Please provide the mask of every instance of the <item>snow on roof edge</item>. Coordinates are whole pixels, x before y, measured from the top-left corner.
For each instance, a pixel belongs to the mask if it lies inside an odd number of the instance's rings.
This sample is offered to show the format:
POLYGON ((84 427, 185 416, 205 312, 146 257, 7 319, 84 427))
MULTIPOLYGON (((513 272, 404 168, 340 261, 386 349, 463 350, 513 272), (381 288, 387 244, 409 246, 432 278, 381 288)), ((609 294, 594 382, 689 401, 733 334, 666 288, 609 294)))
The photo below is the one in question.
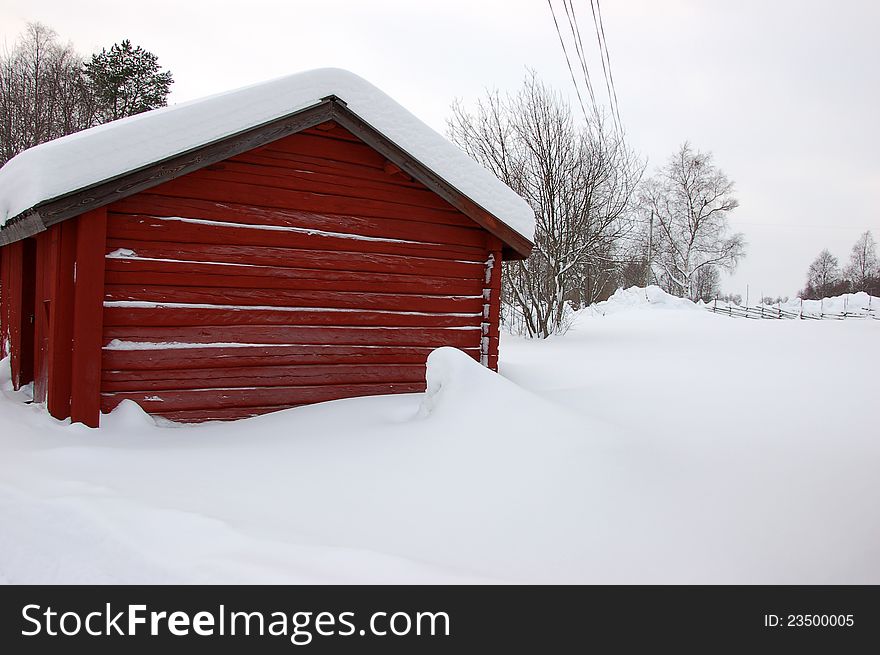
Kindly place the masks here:
POLYGON ((347 108, 466 196, 531 242, 534 235, 534 213, 525 200, 455 145, 363 78, 342 69, 324 68, 295 74, 151 111, 98 126, 35 146, 19 154, 0 168, 0 228, 9 220, 46 201, 63 196, 228 137, 240 132, 303 110, 332 94, 344 101, 347 108))

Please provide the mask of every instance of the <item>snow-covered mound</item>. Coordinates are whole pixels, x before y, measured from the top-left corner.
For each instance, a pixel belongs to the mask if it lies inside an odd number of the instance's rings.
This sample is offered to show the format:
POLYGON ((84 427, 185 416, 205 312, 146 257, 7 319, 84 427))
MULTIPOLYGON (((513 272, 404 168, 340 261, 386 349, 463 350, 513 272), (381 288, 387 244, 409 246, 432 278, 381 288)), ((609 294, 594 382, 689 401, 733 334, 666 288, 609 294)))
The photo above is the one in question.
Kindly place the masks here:
POLYGON ((516 411, 525 409, 528 414, 540 413, 540 408, 534 404, 544 405, 541 400, 483 366, 461 351, 450 346, 434 349, 427 359, 426 374, 427 388, 418 413, 423 417, 460 416, 463 408, 470 406, 480 414, 489 415, 496 411, 509 412, 511 408, 516 411))
POLYGON ((635 310, 654 309, 695 310, 699 307, 688 299, 676 297, 669 294, 656 285, 651 285, 647 287, 632 287, 625 289, 619 289, 607 300, 592 304, 580 312, 583 316, 602 316, 635 310))

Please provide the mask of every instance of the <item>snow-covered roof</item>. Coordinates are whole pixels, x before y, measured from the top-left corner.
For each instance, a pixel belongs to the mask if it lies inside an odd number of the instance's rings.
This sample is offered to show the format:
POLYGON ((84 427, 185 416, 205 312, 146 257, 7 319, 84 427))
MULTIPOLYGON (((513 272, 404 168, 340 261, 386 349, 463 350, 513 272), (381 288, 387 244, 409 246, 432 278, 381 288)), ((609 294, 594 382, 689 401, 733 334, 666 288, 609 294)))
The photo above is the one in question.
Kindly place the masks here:
POLYGON ((36 146, 19 154, 0 169, 0 225, 37 205, 122 175, 315 105, 323 98, 334 95, 346 103, 347 108, 462 194, 531 242, 534 231, 534 214, 526 202, 491 173, 384 93, 357 75, 341 69, 318 69, 292 75, 118 120, 36 146))

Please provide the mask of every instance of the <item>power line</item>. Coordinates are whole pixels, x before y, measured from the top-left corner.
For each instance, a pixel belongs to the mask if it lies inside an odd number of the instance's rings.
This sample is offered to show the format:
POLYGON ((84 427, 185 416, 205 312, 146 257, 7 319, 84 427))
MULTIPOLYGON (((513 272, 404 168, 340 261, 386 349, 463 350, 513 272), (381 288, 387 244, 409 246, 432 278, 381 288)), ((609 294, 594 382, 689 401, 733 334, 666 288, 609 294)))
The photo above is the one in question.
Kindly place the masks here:
POLYGON ((547 0, 548 4, 550 8, 554 23, 571 77, 574 86, 577 94, 578 100, 586 122, 589 123, 589 121, 580 91, 580 89, 576 81, 562 34, 552 4, 551 0, 547 0))
POLYGON ((601 14, 600 0, 591 0, 591 8, 593 15, 593 19, 600 50, 600 58, 605 76, 607 90, 615 117, 619 135, 622 134, 622 122, 620 118, 619 108, 619 104, 613 79, 610 57, 604 30, 604 25, 601 14))
POLYGON ((568 20, 570 29, 577 53, 579 57, 586 85, 591 99, 593 112, 597 121, 597 126, 601 121, 595 95, 585 56, 585 49, 582 41, 572 0, 563 0, 563 4, 568 20))
MULTIPOLYGON (((623 130, 618 101, 607 42, 605 35, 599 0, 590 0, 590 4, 608 98, 611 109, 611 116, 618 134, 622 136, 623 130)), ((587 62, 586 53, 573 0, 562 0, 563 7, 569 25, 569 29, 591 104, 592 113, 595 117, 597 125, 601 123, 601 117, 595 91, 587 62)), ((564 38, 551 0, 547 0, 558 36, 581 108, 588 125, 591 121, 588 117, 583 97, 573 69, 564 38)))

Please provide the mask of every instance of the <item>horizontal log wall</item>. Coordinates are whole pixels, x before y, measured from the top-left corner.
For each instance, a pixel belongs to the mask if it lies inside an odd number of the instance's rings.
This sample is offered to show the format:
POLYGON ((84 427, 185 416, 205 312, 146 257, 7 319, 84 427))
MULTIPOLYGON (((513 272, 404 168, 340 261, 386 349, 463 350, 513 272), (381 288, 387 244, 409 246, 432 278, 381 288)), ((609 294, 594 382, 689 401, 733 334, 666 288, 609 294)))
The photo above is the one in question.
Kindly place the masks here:
POLYGON ((338 126, 322 125, 193 173, 110 205, 107 222, 102 372, 102 409, 107 412, 124 399, 134 399, 148 412, 183 421, 239 418, 293 406, 353 396, 424 390, 424 362, 431 349, 444 345, 457 346, 479 361, 485 353, 485 298, 488 233, 429 190, 387 164, 384 158, 338 126))

